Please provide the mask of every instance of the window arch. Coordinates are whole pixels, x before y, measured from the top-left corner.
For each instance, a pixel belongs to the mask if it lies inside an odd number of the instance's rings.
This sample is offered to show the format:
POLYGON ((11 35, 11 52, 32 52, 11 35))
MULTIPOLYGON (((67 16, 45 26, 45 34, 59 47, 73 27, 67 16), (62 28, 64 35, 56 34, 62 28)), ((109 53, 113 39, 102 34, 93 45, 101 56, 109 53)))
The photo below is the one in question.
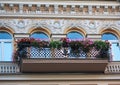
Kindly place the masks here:
POLYGON ((112 33, 104 33, 102 36, 102 40, 118 40, 117 36, 112 33))
POLYGON ((9 33, 2 31, 0 31, 0 39, 12 39, 12 37, 9 33))
POLYGON ((102 40, 108 40, 111 44, 112 59, 114 61, 120 61, 120 48, 118 38, 115 34, 108 32, 104 33, 102 36, 102 40))
POLYGON ((9 32, 4 31, 0 31, 0 61, 12 61, 12 53, 13 49, 12 42, 12 38, 11 34, 7 33, 9 32))
MULTIPOLYGON (((49 39, 48 35, 46 33, 42 32, 38 32, 40 31, 36 32, 35 32, 31 34, 31 37, 37 39, 43 40, 44 41, 48 41, 49 39)), ((33 54, 34 57, 34 54, 32 53, 36 52, 40 52, 39 51, 37 48, 31 47, 31 58, 33 54)), ((49 53, 49 49, 45 48, 43 48, 47 50, 41 50, 41 53, 44 53, 48 51, 49 53)), ((42 56, 43 58, 47 56, 45 55, 42 56)), ((39 56, 39 55, 35 57, 34 58, 40 57, 39 56)))
POLYGON ((31 34, 32 39, 33 38, 46 40, 49 39, 48 35, 43 32, 35 32, 31 34))
POLYGON ((80 33, 76 31, 72 31, 67 34, 67 38, 68 38, 72 40, 78 40, 83 38, 83 35, 80 33))

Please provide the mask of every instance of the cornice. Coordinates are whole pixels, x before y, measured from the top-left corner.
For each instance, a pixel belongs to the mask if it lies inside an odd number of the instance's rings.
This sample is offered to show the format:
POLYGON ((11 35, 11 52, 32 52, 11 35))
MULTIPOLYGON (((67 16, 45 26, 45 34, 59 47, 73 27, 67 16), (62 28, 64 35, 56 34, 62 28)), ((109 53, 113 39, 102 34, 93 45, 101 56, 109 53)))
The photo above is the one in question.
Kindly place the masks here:
POLYGON ((104 20, 109 19, 113 19, 120 20, 120 19, 119 15, 113 15, 109 16, 105 15, 95 15, 97 16, 93 15, 95 16, 85 15, 63 15, 55 14, 57 15, 53 14, 40 14, 42 15, 38 14, 28 14, 24 15, 26 14, 22 14, 16 15, 18 14, 14 15, 16 14, 10 14, 12 15, 8 14, 4 15, 6 14, 2 15, 1 13, 0 18, 57 18, 70 19, 74 19, 72 18, 77 19, 106 19, 104 20))
POLYGON ((51 4, 62 5, 120 5, 120 3, 115 1, 71 1, 65 0, 67 1, 60 0, 56 0, 58 1, 54 0, 56 1, 52 0, 53 1, 50 0, 45 1, 41 0, 0 0, 0 4, 1 3, 5 4, 3 3, 17 4, 29 4, 27 3, 32 4, 49 4, 47 5, 51 4))

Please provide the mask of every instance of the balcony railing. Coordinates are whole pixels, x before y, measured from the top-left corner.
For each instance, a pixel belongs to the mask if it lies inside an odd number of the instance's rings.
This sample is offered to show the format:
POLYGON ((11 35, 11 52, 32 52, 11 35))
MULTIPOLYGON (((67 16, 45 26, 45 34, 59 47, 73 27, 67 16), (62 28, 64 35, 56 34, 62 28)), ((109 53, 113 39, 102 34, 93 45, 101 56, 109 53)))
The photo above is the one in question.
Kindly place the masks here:
MULTIPOLYGON (((88 53, 86 53, 81 50, 81 51, 77 53, 73 52, 67 48, 58 49, 42 48, 38 48, 30 47, 28 48, 23 48, 25 49, 20 52, 22 54, 19 56, 23 58, 21 59, 20 60, 20 68, 21 72, 104 72, 105 68, 108 63, 108 59, 104 58, 102 60, 102 57, 100 59, 100 55, 99 57, 95 56, 97 55, 101 52, 96 51, 98 50, 93 50, 88 53), (92 68, 89 68, 90 67, 92 68)), ((107 56, 108 55, 103 55, 103 56, 107 56)))
POLYGON ((120 62, 112 62, 108 63, 108 64, 105 70, 105 73, 109 74, 120 73, 120 62))
POLYGON ((85 52, 80 49, 79 48, 79 52, 72 51, 71 48, 68 47, 66 48, 67 47, 59 49, 54 48, 56 49, 47 48, 43 48, 31 47, 27 47, 29 48, 25 48, 19 52, 20 55, 18 56, 29 59, 30 58, 50 58, 48 59, 53 58, 72 58, 73 60, 73 58, 88 59, 88 58, 92 59, 96 59, 103 58, 108 59, 108 58, 110 55, 108 52, 107 50, 106 53, 102 51, 99 51, 95 49, 90 50, 89 52, 85 52))
POLYGON ((110 55, 109 49, 110 45, 111 44, 107 41, 94 41, 87 39, 85 39, 77 41, 71 41, 67 38, 63 38, 59 41, 49 41, 51 42, 41 40, 37 40, 33 38, 24 38, 20 40, 18 40, 18 49, 15 54, 14 59, 18 61, 19 61, 20 67, 20 71, 23 72, 104 72, 106 66, 108 62, 108 59, 110 55), (91 67, 91 69, 88 68, 91 67))
MULTIPOLYGON (((0 74, 13 74, 20 73, 20 72, 19 68, 17 64, 12 62, 0 62, 0 74)), ((115 74, 120 73, 120 62, 108 62, 108 64, 105 69, 105 74, 115 74)), ((44 61, 44 63, 45 63, 45 62, 44 61)))
POLYGON ((0 62, 0 74, 12 74, 19 73, 19 68, 17 64, 12 62, 0 62))

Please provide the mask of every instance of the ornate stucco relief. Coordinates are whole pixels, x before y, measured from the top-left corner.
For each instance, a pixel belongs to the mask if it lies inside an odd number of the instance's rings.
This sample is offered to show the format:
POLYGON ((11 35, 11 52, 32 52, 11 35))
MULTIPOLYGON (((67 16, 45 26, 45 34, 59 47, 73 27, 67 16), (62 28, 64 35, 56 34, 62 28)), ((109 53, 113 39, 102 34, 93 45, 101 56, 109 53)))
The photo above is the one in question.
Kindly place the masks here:
POLYGON ((39 28, 47 29, 51 30, 51 33, 58 34, 63 34, 65 29, 72 28, 76 28, 86 30, 84 31, 88 34, 98 34, 99 32, 99 30, 104 29, 112 28, 112 29, 116 28, 114 29, 120 30, 120 20, 96 20, 90 19, 92 20, 78 19, 0 19, 0 27, 12 28, 14 30, 15 30, 16 33, 28 33, 29 30, 34 28, 38 28, 41 29, 39 28))

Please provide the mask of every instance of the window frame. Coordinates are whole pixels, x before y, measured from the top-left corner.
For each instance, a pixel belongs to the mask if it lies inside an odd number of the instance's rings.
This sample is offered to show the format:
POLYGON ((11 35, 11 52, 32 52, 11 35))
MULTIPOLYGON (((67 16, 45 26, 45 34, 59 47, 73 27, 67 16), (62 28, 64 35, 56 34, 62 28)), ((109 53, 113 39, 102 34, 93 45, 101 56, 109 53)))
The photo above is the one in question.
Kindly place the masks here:
POLYGON ((37 32, 33 32, 30 36, 30 38, 41 39, 45 40, 49 40, 50 38, 48 34, 44 32, 40 31, 35 31, 37 32), (36 38, 31 36, 35 33, 42 33, 47 37, 49 38, 45 39, 47 38, 36 38))
MULTIPOLYGON (((108 40, 112 46, 113 43, 114 44, 115 44, 119 43, 119 50, 120 48, 120 43, 119 40, 108 40)), ((112 52, 112 47, 111 48, 112 58, 112 62, 119 62, 120 60, 113 60, 113 56, 114 58, 113 53, 115 52, 112 52)))
MULTIPOLYGON (((4 60, 5 57, 4 56, 5 49, 4 51, 5 48, 4 45, 7 41, 7 43, 11 43, 12 49, 11 48, 12 53, 11 54, 13 53, 13 47, 14 49, 13 44, 13 38, 12 34, 6 31, 0 31, 0 32, 4 32, 8 33, 11 37, 11 39, 0 39, 1 47, 1 53, 0 62, 6 61, 5 62, 8 60, 4 60)), ((11 56, 11 60, 8 61, 13 61, 12 60, 12 54, 11 56)))
MULTIPOLYGON (((113 43, 114 44, 115 42, 115 44, 119 43, 120 44, 119 38, 116 34, 109 32, 105 32, 107 33, 103 33, 101 39, 104 41, 108 39, 102 39, 103 35, 109 33, 116 37, 113 41, 113 39, 111 40, 112 39, 109 40, 108 38, 109 43, 110 41, 111 47, 113 43)), ((115 53, 112 51, 112 46, 110 50, 110 51, 112 55, 110 57, 110 61, 115 62, 119 62, 120 60, 113 60, 114 56, 113 54, 115 53)), ((119 48, 120 50, 120 46, 119 44, 119 48)))
POLYGON ((77 40, 85 38, 84 37, 84 36, 81 32, 75 31, 71 31, 67 33, 67 38, 68 38, 71 40, 77 40), (76 39, 71 39, 68 37, 68 34, 74 32, 80 34, 82 38, 76 39))

